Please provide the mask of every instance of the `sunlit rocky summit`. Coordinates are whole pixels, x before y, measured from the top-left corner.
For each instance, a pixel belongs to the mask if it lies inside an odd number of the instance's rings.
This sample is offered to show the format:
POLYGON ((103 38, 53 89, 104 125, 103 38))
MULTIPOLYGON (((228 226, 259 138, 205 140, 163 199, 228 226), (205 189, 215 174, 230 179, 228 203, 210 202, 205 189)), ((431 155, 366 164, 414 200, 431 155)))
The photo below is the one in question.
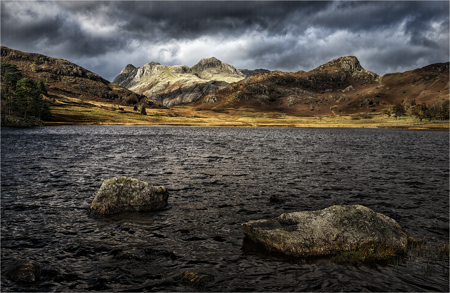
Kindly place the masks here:
POLYGON ((137 68, 130 64, 125 67, 113 82, 119 85, 127 88, 137 93, 145 95, 150 99, 162 102, 165 106, 170 106, 189 103, 201 97, 204 93, 217 91, 231 83, 244 79, 245 75, 231 65, 221 61, 215 57, 201 59, 196 65, 190 67, 183 65, 166 66, 156 62, 148 63, 141 67, 137 68))

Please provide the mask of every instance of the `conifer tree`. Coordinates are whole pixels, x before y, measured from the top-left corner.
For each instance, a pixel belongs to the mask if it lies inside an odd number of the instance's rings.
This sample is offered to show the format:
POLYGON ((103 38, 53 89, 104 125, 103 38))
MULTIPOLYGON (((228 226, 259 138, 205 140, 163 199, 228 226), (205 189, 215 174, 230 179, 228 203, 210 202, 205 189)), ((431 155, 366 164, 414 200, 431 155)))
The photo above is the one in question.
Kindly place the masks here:
POLYGON ((147 115, 146 110, 144 105, 142 105, 140 114, 143 115, 147 115))
POLYGON ((45 102, 43 99, 41 91, 39 84, 28 78, 23 78, 17 82, 15 96, 16 106, 16 110, 19 115, 26 118, 29 115, 33 116, 37 118, 41 118, 45 108, 46 108, 45 102))
POLYGON ((13 109, 15 108, 14 103, 14 98, 16 87, 17 82, 22 78, 22 72, 18 69, 16 65, 5 62, 1 62, 1 99, 6 101, 5 108, 5 114, 12 114, 13 109))
POLYGON ((41 77, 38 82, 37 84, 38 90, 39 88, 40 93, 47 96, 48 95, 47 90, 47 88, 45 80, 43 77, 41 77))

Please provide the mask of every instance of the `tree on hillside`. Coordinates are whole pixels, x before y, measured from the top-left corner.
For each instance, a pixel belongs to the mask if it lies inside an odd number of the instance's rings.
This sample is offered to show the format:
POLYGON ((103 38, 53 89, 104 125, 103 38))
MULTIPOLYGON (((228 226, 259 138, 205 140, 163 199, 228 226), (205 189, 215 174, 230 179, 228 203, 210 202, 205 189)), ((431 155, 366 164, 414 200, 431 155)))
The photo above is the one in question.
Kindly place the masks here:
POLYGON ((407 98, 402 101, 402 104, 405 110, 405 115, 412 116, 412 105, 413 107, 412 103, 409 103, 408 98, 407 98))
POLYGON ((449 120, 450 112, 449 105, 449 101, 447 100, 442 101, 440 111, 440 112, 439 116, 441 120, 449 120))
POLYGON ((435 102, 428 107, 428 111, 426 112, 426 116, 429 120, 429 121, 434 118, 436 119, 443 120, 448 120, 449 118, 449 101, 447 100, 443 100, 445 101, 435 102))
POLYGON ((383 114, 387 115, 389 118, 393 113, 393 107, 395 107, 391 105, 389 106, 385 107, 387 108, 382 109, 383 114))
POLYGON ((38 88, 36 83, 32 80, 28 78, 23 78, 17 82, 16 88, 15 101, 16 101, 15 105, 15 109, 19 116, 26 118, 29 114, 30 115, 37 117, 39 116, 39 106, 41 97, 40 92, 38 88))
POLYGON ((421 122, 427 115, 428 107, 426 103, 422 103, 414 106, 413 109, 412 114, 416 117, 420 119, 421 122))
POLYGON ((43 85, 35 82, 28 78, 23 78, 18 81, 16 85, 16 89, 14 97, 15 103, 15 112, 20 116, 25 118, 28 116, 33 116, 37 118, 49 118, 50 114, 48 104, 44 101, 41 90, 43 85))
POLYGON ((48 95, 47 90, 47 88, 45 80, 42 76, 38 81, 37 86, 39 90, 41 93, 42 94, 47 96, 48 95))
POLYGON ((22 72, 18 69, 16 65, 5 62, 1 62, 1 99, 6 101, 5 108, 4 110, 6 114, 11 114, 13 110, 14 106, 14 96, 17 82, 22 78, 22 72))
POLYGON ((440 112, 441 105, 438 103, 434 103, 429 106, 427 111, 426 112, 426 117, 430 122, 433 118, 437 118, 439 116, 440 112))
POLYGON ((402 116, 406 114, 406 111, 403 105, 402 104, 398 104, 393 107, 393 113, 397 120, 402 116))
POLYGON ((142 115, 147 115, 146 110, 144 105, 142 105, 140 113, 142 115))

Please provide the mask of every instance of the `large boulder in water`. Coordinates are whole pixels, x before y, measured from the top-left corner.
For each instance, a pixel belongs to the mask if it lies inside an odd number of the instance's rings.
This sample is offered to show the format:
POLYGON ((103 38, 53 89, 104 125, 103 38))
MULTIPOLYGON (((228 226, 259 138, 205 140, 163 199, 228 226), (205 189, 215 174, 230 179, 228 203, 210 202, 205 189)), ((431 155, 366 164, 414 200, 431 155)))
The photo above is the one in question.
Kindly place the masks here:
POLYGON ((159 186, 154 186, 142 181, 128 177, 115 177, 104 181, 91 204, 89 210, 90 213, 103 215, 112 214, 129 211, 147 211, 163 209, 167 206, 168 193, 165 187, 159 186))
POLYGON ((381 246, 396 252, 404 250, 407 244, 407 235, 395 220, 361 205, 335 205, 322 210, 285 213, 274 219, 250 221, 241 225, 245 235, 255 242, 261 243, 269 250, 281 252, 287 255, 299 257, 322 256, 360 249, 369 246, 381 246))

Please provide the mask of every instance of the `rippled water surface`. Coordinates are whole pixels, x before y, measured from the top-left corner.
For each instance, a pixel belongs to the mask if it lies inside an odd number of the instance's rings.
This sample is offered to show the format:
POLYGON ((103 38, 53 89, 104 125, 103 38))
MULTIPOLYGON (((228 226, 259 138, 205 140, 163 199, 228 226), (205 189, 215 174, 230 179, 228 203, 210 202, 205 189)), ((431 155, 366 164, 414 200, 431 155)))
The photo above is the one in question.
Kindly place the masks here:
POLYGON ((338 265, 326 259, 310 261, 282 259, 266 253, 245 240, 239 224, 252 220, 273 218, 287 212, 321 209, 336 204, 361 204, 395 219, 406 230, 435 243, 449 240, 449 131, 430 131, 362 129, 238 128, 141 127, 106 126, 64 126, 27 129, 1 128, 1 248, 2 263, 14 259, 32 259, 42 264, 43 272, 41 280, 34 284, 17 284, 2 276, 2 291, 194 291, 199 289, 182 285, 178 278, 185 270, 211 275, 203 290, 208 291, 449 291, 448 261, 432 261, 418 257, 401 259, 398 264, 338 265), (116 176, 130 176, 153 184, 166 186, 170 193, 168 210, 99 218, 87 215, 87 208, 104 180, 116 176), (283 203, 271 203, 269 197, 279 194, 287 200, 283 203))

